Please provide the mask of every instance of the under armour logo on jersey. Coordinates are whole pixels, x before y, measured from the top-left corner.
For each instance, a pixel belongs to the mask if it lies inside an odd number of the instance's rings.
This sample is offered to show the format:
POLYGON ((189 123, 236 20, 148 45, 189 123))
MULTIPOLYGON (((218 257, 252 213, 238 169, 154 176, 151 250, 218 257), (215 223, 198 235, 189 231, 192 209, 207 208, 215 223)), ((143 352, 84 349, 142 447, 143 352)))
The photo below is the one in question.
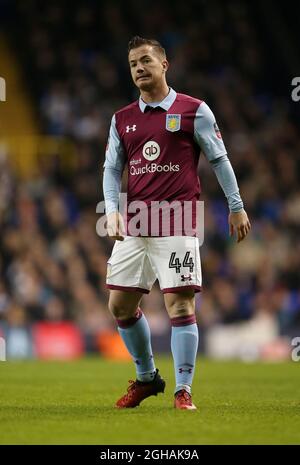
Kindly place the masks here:
POLYGON ((134 125, 130 127, 128 124, 126 127, 126 133, 129 133, 131 131, 136 131, 136 124, 134 124, 134 125))

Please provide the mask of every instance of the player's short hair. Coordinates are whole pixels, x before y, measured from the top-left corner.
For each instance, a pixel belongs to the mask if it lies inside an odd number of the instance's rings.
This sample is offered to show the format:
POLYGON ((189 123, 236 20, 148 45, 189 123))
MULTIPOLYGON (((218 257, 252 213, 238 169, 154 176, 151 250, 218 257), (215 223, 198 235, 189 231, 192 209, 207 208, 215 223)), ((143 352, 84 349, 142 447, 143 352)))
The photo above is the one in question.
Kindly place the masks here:
POLYGON ((144 45, 149 45, 155 48, 156 52, 160 54, 164 58, 166 58, 166 52, 164 48, 157 40, 153 39, 147 39, 139 36, 135 36, 129 41, 128 46, 128 53, 133 49, 137 48, 144 45))

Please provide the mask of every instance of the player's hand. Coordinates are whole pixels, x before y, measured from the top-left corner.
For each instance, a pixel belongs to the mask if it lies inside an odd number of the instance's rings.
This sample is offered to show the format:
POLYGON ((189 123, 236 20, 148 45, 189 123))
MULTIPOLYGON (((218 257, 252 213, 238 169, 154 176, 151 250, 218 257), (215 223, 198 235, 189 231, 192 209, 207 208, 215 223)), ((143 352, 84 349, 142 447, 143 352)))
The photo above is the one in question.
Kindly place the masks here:
POLYGON ((235 232, 237 236, 237 241, 238 243, 242 241, 246 236, 250 230, 251 229, 251 225, 249 220, 247 214, 243 208, 241 211, 237 212, 230 212, 229 217, 228 215, 229 230, 230 236, 233 236, 235 232))
POLYGON ((115 240, 123 241, 124 239, 125 231, 124 222, 122 216, 119 212, 111 212, 107 217, 107 228, 108 236, 115 240))

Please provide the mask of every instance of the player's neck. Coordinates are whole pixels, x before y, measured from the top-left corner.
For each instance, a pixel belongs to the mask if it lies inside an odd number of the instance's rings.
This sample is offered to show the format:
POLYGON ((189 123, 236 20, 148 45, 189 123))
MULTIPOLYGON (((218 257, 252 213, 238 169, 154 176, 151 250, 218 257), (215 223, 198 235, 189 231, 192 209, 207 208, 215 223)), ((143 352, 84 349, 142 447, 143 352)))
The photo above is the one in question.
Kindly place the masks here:
POLYGON ((153 89, 154 90, 148 91, 142 91, 141 89, 141 97, 142 99, 145 103, 160 102, 168 95, 170 90, 168 85, 166 84, 168 83, 164 83, 161 87, 153 89))

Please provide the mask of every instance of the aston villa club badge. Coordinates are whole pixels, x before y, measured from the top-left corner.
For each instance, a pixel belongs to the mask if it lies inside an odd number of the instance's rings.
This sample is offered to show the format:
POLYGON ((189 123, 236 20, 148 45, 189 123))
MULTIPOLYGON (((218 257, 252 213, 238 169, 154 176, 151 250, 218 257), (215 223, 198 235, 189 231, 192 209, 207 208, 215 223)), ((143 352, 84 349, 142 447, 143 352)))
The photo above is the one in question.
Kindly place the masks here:
POLYGON ((175 132, 180 130, 181 124, 181 115, 179 114, 167 114, 166 117, 166 128, 168 131, 175 132))

